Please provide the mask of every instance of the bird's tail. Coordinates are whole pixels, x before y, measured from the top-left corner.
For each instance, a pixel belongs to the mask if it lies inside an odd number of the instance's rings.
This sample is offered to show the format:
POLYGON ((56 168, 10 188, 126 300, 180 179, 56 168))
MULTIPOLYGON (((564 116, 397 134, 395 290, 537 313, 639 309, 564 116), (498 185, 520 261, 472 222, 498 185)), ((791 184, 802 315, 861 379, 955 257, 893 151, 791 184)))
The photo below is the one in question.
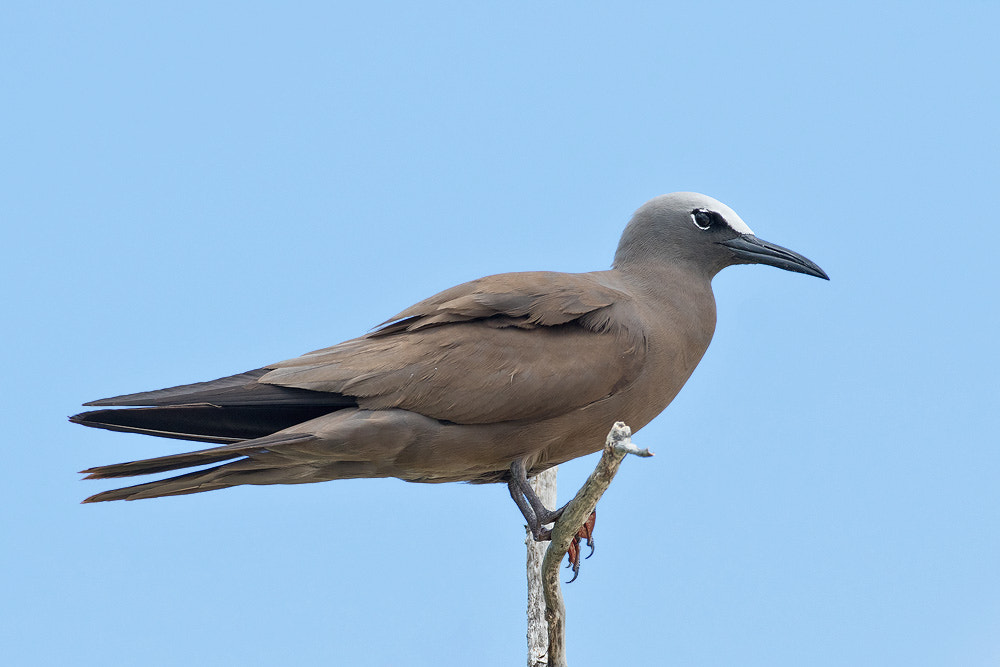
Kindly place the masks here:
MULTIPOLYGON (((157 473, 227 461, 222 465, 169 478, 99 493, 85 499, 84 503, 118 500, 132 500, 194 493, 219 489, 244 484, 294 483, 299 476, 302 481, 318 481, 316 466, 303 462, 303 458, 296 456, 296 448, 316 443, 316 437, 308 433, 278 434, 234 444, 192 452, 91 468, 83 471, 87 479, 107 479, 157 473)), ((370 463, 352 461, 335 461, 327 464, 326 478, 331 479, 374 476, 370 463)))

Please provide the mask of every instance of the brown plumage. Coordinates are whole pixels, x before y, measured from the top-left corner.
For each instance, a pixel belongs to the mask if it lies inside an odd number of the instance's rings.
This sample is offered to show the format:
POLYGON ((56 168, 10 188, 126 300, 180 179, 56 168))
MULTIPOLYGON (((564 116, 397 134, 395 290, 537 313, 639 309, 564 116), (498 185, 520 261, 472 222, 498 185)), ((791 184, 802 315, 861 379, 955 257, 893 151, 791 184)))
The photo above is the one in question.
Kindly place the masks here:
POLYGON ((300 483, 363 477, 394 477, 417 482, 497 482, 510 480, 511 463, 520 462, 530 474, 599 449, 610 426, 620 419, 637 431, 665 408, 676 395, 708 348, 716 318, 710 279, 725 266, 740 263, 765 263, 826 278, 820 267, 789 251, 758 240, 730 208, 701 194, 677 193, 653 199, 638 210, 624 233, 612 270, 580 274, 541 272, 496 275, 459 285, 410 307, 368 335, 229 378, 91 402, 90 406, 143 406, 85 412, 70 419, 88 426, 207 442, 217 445, 205 450, 85 470, 94 479, 144 475, 215 463, 214 468, 97 494, 84 502, 178 495, 244 484, 300 483))

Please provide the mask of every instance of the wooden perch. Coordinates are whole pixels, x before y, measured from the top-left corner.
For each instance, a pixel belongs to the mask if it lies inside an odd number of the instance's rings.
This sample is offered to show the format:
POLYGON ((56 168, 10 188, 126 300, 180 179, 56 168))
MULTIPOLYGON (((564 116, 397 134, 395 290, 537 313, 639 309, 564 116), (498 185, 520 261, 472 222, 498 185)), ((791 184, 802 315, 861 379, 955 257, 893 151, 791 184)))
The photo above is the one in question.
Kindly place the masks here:
MULTIPOLYGON (((547 544, 535 540, 530 529, 526 526, 527 568, 528 592, 527 621, 528 667, 546 667, 549 640, 545 615, 546 607, 541 579, 541 570, 547 544)), ((531 478, 530 483, 537 496, 546 507, 557 507, 556 485, 557 481, 557 466, 542 472, 531 478)))
MULTIPOLYGON (((551 667, 566 667, 565 646, 565 609, 559 579, 560 565, 578 531, 594 510, 599 500, 610 484, 617 472, 624 457, 629 454, 645 457, 653 456, 649 449, 640 449, 631 442, 631 429, 622 422, 616 422, 607 437, 603 453, 595 469, 575 496, 567 505, 563 513, 552 529, 551 540, 542 560, 540 577, 545 606, 548 641, 547 660, 530 646, 530 627, 529 632, 529 666, 544 665, 551 667)), ((529 567, 529 592, 532 588, 530 579, 531 573, 529 567)))

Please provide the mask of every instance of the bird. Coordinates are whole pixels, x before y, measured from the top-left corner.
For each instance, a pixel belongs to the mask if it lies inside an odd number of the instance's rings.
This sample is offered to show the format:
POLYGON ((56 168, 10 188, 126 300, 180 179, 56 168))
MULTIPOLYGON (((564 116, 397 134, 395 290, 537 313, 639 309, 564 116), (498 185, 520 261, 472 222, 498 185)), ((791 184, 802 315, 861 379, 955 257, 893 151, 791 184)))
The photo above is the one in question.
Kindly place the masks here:
POLYGON ((98 428, 209 443, 197 451, 89 468, 86 479, 115 479, 219 464, 205 469, 97 493, 82 502, 143 499, 195 493, 242 485, 299 484, 343 479, 393 477, 414 483, 506 483, 536 539, 547 539, 544 527, 561 512, 546 508, 532 491, 527 478, 551 467, 599 450, 611 425, 620 420, 639 430, 665 409, 681 390, 708 348, 717 323, 712 280, 720 270, 736 264, 762 264, 830 280, 819 266, 796 252, 759 239, 733 209, 709 196, 691 192, 677 192, 652 198, 634 213, 623 232, 610 269, 585 273, 527 272, 492 275, 447 289, 400 312, 365 335, 297 357, 215 380, 87 402, 96 409, 69 417, 72 422, 98 428))

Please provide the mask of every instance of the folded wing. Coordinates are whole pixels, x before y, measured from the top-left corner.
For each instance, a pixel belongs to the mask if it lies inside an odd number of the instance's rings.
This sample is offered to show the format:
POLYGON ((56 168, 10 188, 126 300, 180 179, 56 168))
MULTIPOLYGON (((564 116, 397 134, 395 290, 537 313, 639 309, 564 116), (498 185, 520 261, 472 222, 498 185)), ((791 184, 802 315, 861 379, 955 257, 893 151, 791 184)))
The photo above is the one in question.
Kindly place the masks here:
POLYGON ((501 274, 460 285, 412 306, 371 334, 290 360, 216 380, 99 400, 87 404, 103 408, 70 417, 76 423, 107 429, 222 444, 236 443, 265 436, 344 408, 378 409, 401 408, 445 422, 475 424, 540 419, 568 412, 604 398, 634 380, 645 355, 645 339, 630 295, 601 281, 604 274, 539 273, 501 274))
POLYGON ((353 397, 362 409, 402 408, 444 421, 473 424, 542 418, 562 414, 606 397, 633 381, 643 362, 646 343, 633 301, 626 293, 602 283, 599 274, 568 274, 536 272, 493 276, 460 285, 412 306, 369 335, 267 367, 272 369, 258 380, 263 383, 353 397))

